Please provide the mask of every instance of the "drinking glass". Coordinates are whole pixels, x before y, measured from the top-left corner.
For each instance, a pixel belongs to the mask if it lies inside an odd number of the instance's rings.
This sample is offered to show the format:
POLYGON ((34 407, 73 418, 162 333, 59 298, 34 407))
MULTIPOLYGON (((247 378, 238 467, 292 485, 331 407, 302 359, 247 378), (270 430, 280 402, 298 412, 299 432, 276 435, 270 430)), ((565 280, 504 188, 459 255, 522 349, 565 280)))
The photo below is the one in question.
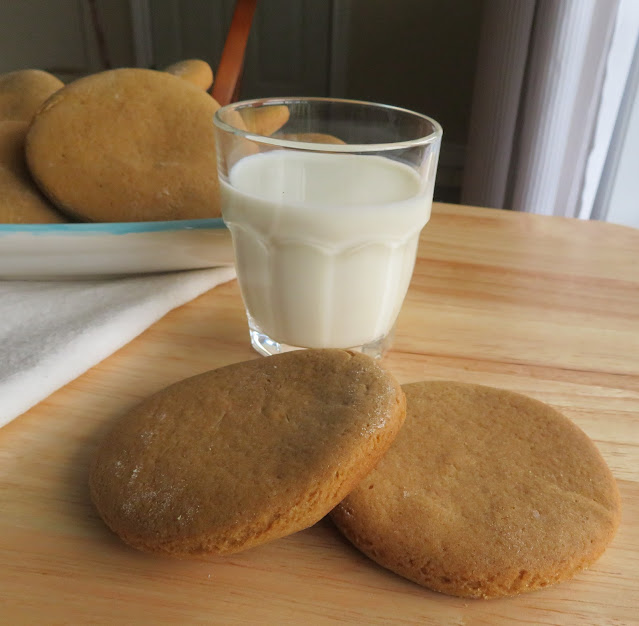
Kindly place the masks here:
POLYGON ((425 115, 383 104, 327 98, 268 98, 235 103, 218 109, 215 118, 218 164, 223 217, 232 235, 237 274, 247 315, 251 344, 262 356, 301 348, 350 348, 379 358, 391 346, 393 329, 413 272, 420 232, 429 220, 442 131, 439 124, 425 115))

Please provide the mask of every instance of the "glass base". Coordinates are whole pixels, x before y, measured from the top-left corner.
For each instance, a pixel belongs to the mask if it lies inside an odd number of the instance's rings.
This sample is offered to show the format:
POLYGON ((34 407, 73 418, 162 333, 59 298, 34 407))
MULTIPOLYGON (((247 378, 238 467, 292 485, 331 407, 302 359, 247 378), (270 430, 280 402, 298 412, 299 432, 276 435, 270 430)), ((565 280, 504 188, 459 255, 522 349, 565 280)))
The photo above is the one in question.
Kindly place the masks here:
MULTIPOLYGON (((270 356, 295 350, 306 349, 305 347, 294 346, 271 339, 267 334, 263 332, 253 319, 249 315, 249 330, 252 347, 260 354, 264 356, 270 356)), ((356 352, 362 353, 375 359, 381 359, 392 345, 394 334, 394 326, 387 335, 364 345, 343 348, 356 352)))

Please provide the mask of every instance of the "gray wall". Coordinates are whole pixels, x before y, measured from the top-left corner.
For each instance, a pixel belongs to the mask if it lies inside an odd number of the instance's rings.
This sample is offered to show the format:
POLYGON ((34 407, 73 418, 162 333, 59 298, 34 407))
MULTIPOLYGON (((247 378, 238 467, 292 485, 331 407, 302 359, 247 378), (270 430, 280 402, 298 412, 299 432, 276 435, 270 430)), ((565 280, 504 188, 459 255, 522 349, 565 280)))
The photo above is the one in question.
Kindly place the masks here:
MULTIPOLYGON (((437 192, 439 199, 457 200, 464 160, 483 0, 259 0, 246 58, 242 97, 277 95, 329 95, 385 102, 417 110, 436 118, 444 128, 437 192)), ((67 81, 102 68, 88 2, 81 0, 18 0, 0 3, 0 72, 29 67, 49 70, 67 81)), ((146 21, 153 44, 143 57, 152 59, 151 66, 160 69, 179 59, 199 57, 217 67, 235 0, 150 0, 135 5, 151 9, 146 21)), ((96 0, 112 67, 136 65, 135 31, 130 0, 96 0)))
POLYGON ((466 145, 482 7, 482 0, 401 0, 393 2, 386 0, 353 0, 350 29, 350 48, 347 61, 347 97, 363 98, 395 104, 420 111, 437 119, 444 126, 446 139, 452 143, 466 145))

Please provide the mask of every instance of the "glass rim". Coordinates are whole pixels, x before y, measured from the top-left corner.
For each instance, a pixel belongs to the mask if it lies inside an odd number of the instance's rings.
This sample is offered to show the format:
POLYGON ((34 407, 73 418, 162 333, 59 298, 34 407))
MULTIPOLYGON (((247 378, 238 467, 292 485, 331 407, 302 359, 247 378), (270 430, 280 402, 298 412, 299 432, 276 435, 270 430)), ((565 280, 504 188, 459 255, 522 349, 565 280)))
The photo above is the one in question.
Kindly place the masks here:
POLYGON ((269 97, 244 100, 228 104, 218 109, 214 115, 214 124, 221 130, 254 142, 273 146, 298 150, 344 153, 379 152, 383 151, 400 150, 431 144, 441 139, 443 132, 441 125, 431 117, 405 108, 392 105, 360 100, 326 97, 269 97), (360 105, 407 114, 412 117, 421 119, 431 124, 434 130, 429 134, 413 139, 401 141, 370 144, 332 144, 316 142, 304 142, 263 135, 238 128, 227 123, 219 115, 231 110, 266 105, 286 105, 300 102, 318 102, 360 105))

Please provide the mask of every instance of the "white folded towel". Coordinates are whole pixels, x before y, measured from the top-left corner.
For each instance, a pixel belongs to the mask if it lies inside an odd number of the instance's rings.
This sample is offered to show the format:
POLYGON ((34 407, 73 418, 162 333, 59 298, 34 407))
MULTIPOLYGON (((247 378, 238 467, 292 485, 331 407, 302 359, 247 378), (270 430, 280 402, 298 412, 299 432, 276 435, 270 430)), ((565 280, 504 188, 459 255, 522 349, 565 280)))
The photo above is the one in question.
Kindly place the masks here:
POLYGON ((214 287, 235 277, 234 267, 200 270, 103 280, 63 281, 0 281, 0 428, 123 346, 168 312, 214 287))

